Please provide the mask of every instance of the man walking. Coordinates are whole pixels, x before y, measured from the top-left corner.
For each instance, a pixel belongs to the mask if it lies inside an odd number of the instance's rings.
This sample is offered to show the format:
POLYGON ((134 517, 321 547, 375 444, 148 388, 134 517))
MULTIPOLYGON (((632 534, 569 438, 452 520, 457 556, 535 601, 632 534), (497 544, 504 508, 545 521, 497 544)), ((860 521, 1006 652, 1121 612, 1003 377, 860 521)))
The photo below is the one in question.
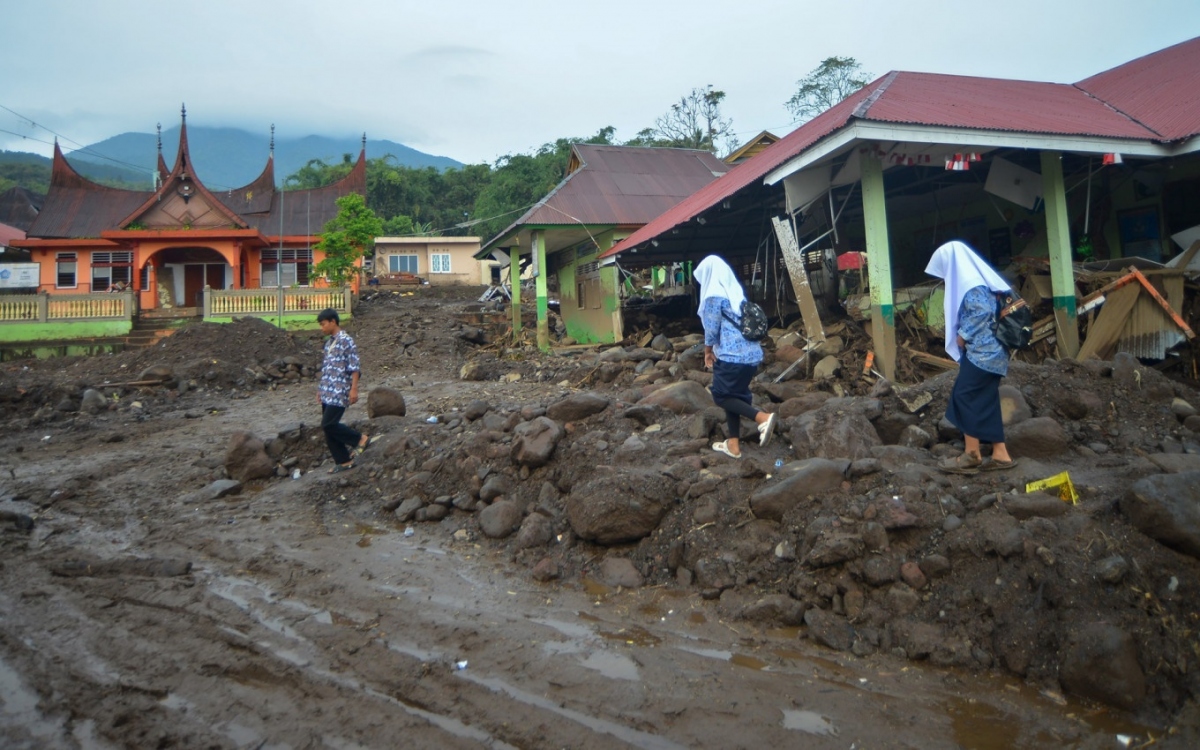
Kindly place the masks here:
POLYGON ((335 309, 327 308, 318 314, 317 320, 323 334, 329 337, 325 342, 322 372, 317 396, 322 408, 322 418, 321 425, 326 437, 326 442, 335 464, 329 473, 337 473, 352 469, 356 466, 348 446, 352 446, 356 457, 369 445, 369 437, 341 423, 341 419, 346 409, 358 401, 358 388, 360 376, 360 362, 355 342, 340 326, 340 319, 335 309))

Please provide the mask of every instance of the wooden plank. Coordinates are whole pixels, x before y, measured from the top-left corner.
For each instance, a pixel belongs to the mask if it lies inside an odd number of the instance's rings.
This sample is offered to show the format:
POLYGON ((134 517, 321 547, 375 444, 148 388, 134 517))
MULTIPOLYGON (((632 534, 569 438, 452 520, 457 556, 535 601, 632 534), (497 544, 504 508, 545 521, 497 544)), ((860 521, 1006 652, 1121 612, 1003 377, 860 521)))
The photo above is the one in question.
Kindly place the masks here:
POLYGON ((1106 302, 1100 309, 1099 313, 1079 351, 1076 359, 1083 360, 1092 357, 1107 359, 1116 346, 1127 319, 1141 292, 1140 286, 1132 285, 1124 285, 1108 293, 1106 302))
POLYGON ((778 239, 783 257, 790 276, 800 310, 807 338, 811 344, 819 344, 826 339, 798 243, 792 230, 790 222, 779 217, 772 217, 775 232, 778 239))

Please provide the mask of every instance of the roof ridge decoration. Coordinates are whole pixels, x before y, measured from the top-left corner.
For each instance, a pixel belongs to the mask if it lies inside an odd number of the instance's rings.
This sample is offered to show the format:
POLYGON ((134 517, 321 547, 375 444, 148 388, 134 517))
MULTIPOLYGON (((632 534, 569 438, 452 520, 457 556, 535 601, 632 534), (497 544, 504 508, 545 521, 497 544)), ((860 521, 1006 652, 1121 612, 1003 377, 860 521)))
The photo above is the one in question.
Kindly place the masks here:
POLYGON ((179 145, 174 168, 163 180, 161 185, 151 193, 149 198, 118 223, 118 228, 125 229, 162 200, 173 189, 186 203, 194 197, 203 197, 213 210, 225 217, 235 228, 244 229, 249 227, 248 223, 239 215, 212 194, 194 174, 189 175, 191 159, 187 134, 186 107, 182 105, 179 145))
POLYGON ((884 78, 877 88, 861 102, 856 107, 850 117, 864 119, 866 118, 872 106, 886 91, 891 84, 899 75, 899 71, 890 71, 884 78))

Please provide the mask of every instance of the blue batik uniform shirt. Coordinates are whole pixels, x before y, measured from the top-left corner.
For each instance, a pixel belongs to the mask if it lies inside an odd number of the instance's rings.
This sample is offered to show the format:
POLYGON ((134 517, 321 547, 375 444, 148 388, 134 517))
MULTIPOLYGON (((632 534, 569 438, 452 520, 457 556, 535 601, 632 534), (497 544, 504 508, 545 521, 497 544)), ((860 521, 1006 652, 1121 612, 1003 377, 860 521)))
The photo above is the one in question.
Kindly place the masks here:
POLYGON ((740 320, 740 313, 733 310, 728 299, 721 297, 710 297, 705 300, 700 316, 705 333, 705 346, 712 346, 717 359, 727 363, 749 365, 758 365, 763 360, 763 352, 759 343, 749 341, 741 335, 737 323, 731 322, 740 320))
POLYGON ((966 355, 972 364, 987 372, 1002 376, 1007 375, 1008 353, 995 337, 994 328, 997 304, 996 296, 985 286, 978 286, 969 290, 964 296, 960 308, 958 327, 958 333, 966 342, 966 355))
POLYGON ((318 390, 322 403, 331 406, 350 407, 349 394, 352 383, 352 373, 360 371, 360 362, 355 342, 345 331, 339 330, 337 334, 329 338, 324 345, 324 358, 321 378, 318 390))

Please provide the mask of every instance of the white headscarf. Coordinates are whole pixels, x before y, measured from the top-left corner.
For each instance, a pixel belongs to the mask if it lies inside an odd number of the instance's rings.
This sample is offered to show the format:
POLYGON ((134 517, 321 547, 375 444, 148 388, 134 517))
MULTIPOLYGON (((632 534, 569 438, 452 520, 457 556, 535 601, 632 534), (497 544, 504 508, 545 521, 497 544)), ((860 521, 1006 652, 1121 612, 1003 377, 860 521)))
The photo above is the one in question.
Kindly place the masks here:
POLYGON ((934 253, 924 271, 928 274, 945 280, 944 315, 945 319, 945 351, 956 361, 960 361, 961 351, 957 342, 959 314, 963 298, 968 291, 976 287, 985 286, 994 292, 1010 291, 1011 286, 964 242, 952 241, 939 247, 934 253))
POLYGON ((696 267, 693 273, 694 278, 701 284, 700 290, 699 311, 703 310, 705 302, 708 298, 715 297, 728 299, 735 314, 740 314, 741 304, 745 298, 744 292, 733 271, 725 261, 718 256, 711 255, 704 258, 696 267))

